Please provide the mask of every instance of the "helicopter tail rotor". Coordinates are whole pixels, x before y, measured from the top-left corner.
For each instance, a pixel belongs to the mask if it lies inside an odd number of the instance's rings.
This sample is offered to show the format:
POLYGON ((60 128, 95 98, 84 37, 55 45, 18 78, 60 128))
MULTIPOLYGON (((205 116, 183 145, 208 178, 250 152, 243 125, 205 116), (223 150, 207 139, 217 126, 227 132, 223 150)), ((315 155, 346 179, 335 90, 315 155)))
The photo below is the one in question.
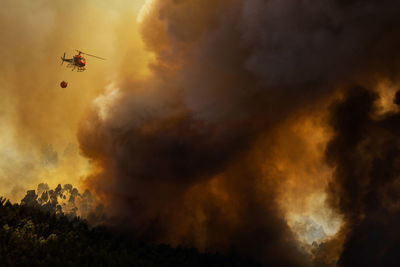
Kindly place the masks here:
POLYGON ((61 61, 61 65, 63 65, 63 63, 65 60, 65 51, 62 58, 61 56, 62 63, 61 61))

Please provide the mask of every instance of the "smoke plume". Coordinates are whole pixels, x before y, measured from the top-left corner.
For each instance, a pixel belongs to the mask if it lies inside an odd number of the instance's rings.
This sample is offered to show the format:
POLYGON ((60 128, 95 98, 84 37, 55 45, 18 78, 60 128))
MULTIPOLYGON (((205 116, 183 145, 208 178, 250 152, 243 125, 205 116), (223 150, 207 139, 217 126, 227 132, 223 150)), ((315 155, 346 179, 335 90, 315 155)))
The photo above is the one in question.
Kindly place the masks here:
MULTIPOLYGON (((284 212, 277 203, 286 178, 277 175, 277 145, 278 133, 289 131, 297 119, 316 115, 341 88, 357 83, 375 86, 383 79, 394 80, 400 67, 399 1, 351 1, 327 0, 323 1, 241 0, 148 1, 140 19, 142 37, 149 52, 153 55, 150 78, 142 82, 126 75, 95 100, 95 108, 82 123, 78 136, 82 152, 95 166, 95 170, 86 180, 86 185, 106 203, 106 209, 112 218, 110 222, 130 230, 136 237, 147 241, 194 245, 204 250, 231 252, 254 258, 273 265, 305 265, 309 258, 298 249, 295 237, 285 220, 284 212)), ((327 159, 336 172, 330 188, 329 202, 342 215, 351 228, 358 219, 366 225, 356 229, 366 229, 372 224, 382 225, 379 214, 387 218, 396 214, 379 206, 384 202, 375 200, 379 195, 395 209, 397 151, 395 138, 397 114, 376 120, 370 117, 374 97, 372 93, 359 89, 345 101, 334 109, 331 122, 335 134, 327 149, 327 159)), ((295 149, 289 160, 301 165, 302 146, 288 134, 283 143, 285 150, 295 149)), ((357 253, 348 248, 362 232, 353 231, 346 241, 340 263, 347 265, 357 253)), ((303 180, 300 176, 295 181, 300 187, 303 180)), ((378 236, 385 233, 375 227, 378 236)))
MULTIPOLYGON (((362 87, 356 87, 348 92, 344 99, 336 103, 332 108, 331 124, 336 135, 329 143, 326 154, 328 160, 335 168, 334 179, 330 186, 330 200, 333 206, 345 215, 348 233, 339 263, 345 266, 398 266, 398 250, 400 243, 400 234, 397 228, 400 221, 400 205, 398 197, 400 193, 400 146, 398 138, 400 129, 400 117, 399 108, 376 117, 376 103, 379 97, 376 93, 362 87)), ((394 102, 398 105, 397 97, 399 93, 398 91, 394 102)))

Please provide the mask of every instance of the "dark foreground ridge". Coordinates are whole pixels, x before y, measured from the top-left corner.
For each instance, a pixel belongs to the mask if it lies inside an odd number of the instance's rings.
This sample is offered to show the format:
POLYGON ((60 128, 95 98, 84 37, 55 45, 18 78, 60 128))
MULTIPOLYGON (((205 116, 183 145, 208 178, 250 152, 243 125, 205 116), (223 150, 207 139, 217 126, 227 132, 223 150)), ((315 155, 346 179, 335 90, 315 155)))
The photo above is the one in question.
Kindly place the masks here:
POLYGON ((154 245, 139 243, 124 235, 115 233, 103 227, 89 227, 86 221, 76 217, 71 218, 62 214, 56 214, 44 211, 39 208, 26 205, 12 204, 0 196, 0 266, 107 266, 254 266, 258 264, 233 257, 229 257, 218 254, 201 254, 194 248, 179 247, 173 248, 168 245, 154 245))

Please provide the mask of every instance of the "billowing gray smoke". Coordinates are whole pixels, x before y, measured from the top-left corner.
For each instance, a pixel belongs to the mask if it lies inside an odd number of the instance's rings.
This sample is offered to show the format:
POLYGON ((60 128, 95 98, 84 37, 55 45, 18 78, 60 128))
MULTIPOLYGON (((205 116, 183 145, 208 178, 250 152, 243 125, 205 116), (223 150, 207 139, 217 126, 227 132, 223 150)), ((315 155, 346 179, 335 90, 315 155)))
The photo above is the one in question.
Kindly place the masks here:
POLYGON ((285 266, 306 264, 307 258, 296 248, 294 240, 276 204, 276 187, 280 182, 263 164, 274 155, 266 144, 280 122, 298 112, 308 113, 319 112, 311 107, 330 96, 339 88, 355 82, 376 84, 380 79, 394 79, 400 69, 400 1, 351 1, 229 0, 164 0, 154 2, 151 11, 142 23, 143 40, 156 58, 151 66, 152 77, 145 82, 120 81, 119 96, 109 103, 106 116, 95 109, 82 124, 79 138, 83 154, 92 160, 98 168, 86 181, 91 190, 105 201, 113 224, 130 229, 136 237, 149 241, 190 244, 206 250, 230 251, 272 264, 285 266))

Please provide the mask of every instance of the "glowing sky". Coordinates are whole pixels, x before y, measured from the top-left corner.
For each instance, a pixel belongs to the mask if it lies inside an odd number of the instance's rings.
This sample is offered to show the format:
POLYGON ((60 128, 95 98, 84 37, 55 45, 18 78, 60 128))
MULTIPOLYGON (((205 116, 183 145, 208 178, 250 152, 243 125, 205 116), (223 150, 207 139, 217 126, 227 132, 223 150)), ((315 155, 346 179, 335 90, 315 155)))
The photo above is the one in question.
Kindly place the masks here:
POLYGON ((52 186, 58 183, 80 184, 80 179, 90 170, 90 164, 80 155, 76 135, 81 118, 90 109, 94 99, 107 87, 121 76, 129 74, 132 80, 139 80, 146 76, 147 55, 139 36, 137 25, 137 15, 144 1, 111 1, 85 0, 78 3, 61 1, 20 1, 6 0, 1 2, 3 7, 0 13, 0 31, 2 38, 0 45, 0 55, 2 59, 0 82, 0 194, 8 197, 17 202, 27 189, 34 188, 39 182, 46 181, 52 186), (87 71, 82 73, 73 72, 60 64, 60 57, 65 51, 68 58, 75 53, 76 49, 106 57, 107 62, 87 57, 87 71), (70 84, 64 89, 60 88, 59 84, 63 79, 70 84))

